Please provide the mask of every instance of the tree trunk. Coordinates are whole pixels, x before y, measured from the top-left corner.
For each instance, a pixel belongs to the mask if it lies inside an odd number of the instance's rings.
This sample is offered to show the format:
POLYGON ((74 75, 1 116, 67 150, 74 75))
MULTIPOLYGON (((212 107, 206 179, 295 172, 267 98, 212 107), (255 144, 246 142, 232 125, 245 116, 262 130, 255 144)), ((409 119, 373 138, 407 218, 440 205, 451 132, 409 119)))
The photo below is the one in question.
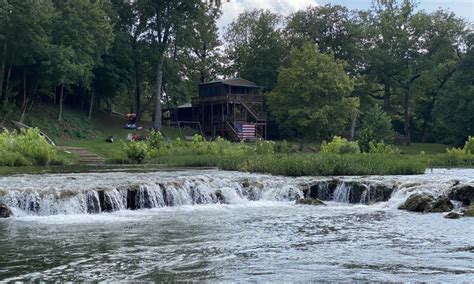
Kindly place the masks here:
POLYGON ((352 118, 351 128, 350 135, 350 141, 353 141, 355 137, 355 130, 357 118, 357 115, 353 115, 355 116, 352 118))
POLYGON ((7 46, 6 39, 3 47, 2 60, 0 68, 0 97, 3 103, 6 99, 6 91, 4 92, 3 90, 5 74, 6 60, 7 60, 6 57, 7 46))
POLYGON ((157 131, 161 131, 162 121, 162 107, 161 105, 162 87, 163 70, 164 62, 165 53, 164 55, 164 49, 163 49, 159 56, 157 68, 156 83, 156 91, 154 99, 155 110, 154 113, 153 128, 157 131))
POLYGON ((62 121, 63 104, 64 87, 64 84, 61 84, 60 96, 59 101, 59 110, 58 121, 62 121))
POLYGON ((23 71, 23 95, 22 112, 20 118, 20 122, 23 123, 25 114, 26 114, 27 106, 28 103, 27 98, 26 81, 26 67, 23 71))
POLYGON ((5 92, 4 94, 5 96, 4 105, 5 110, 8 104, 8 99, 9 92, 8 94, 9 86, 9 85, 11 74, 13 64, 14 56, 14 52, 12 52, 11 60, 10 62, 9 69, 8 69, 6 81, 5 86, 5 92))
POLYGON ((93 107, 94 95, 94 91, 90 91, 90 101, 89 112, 88 119, 91 120, 92 116, 93 107))
POLYGON ((389 80, 388 78, 384 80, 384 111, 388 113, 389 114, 391 110, 390 98, 391 94, 390 89, 390 78, 389 80))
POLYGON ((405 93, 404 100, 404 110, 405 124, 404 128, 406 137, 405 141, 405 145, 408 146, 411 144, 411 128, 410 121, 409 102, 409 91, 408 89, 405 93))
POLYGON ((135 100, 136 114, 136 118, 138 122, 141 116, 141 90, 139 77, 138 70, 136 70, 135 79, 136 88, 135 89, 135 100))

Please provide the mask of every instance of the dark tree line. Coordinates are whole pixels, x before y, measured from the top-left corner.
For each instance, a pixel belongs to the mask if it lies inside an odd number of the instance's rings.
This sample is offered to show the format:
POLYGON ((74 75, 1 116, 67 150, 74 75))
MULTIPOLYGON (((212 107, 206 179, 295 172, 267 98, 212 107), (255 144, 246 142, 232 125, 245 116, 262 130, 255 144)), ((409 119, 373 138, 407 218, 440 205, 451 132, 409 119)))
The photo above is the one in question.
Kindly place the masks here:
POLYGON ((155 128, 161 129, 161 110, 187 102, 197 94, 197 84, 223 77, 239 76, 255 82, 266 91, 267 108, 274 126, 273 137, 325 139, 332 135, 346 134, 364 139, 389 139, 390 132, 370 129, 370 125, 383 125, 394 130, 404 142, 416 141, 458 144, 474 133, 474 37, 471 24, 442 9, 432 13, 417 10, 414 1, 376 1, 370 10, 351 11, 340 5, 330 5, 308 8, 286 17, 262 10, 247 11, 227 26, 221 38, 215 21, 221 16, 221 1, 151 0, 0 0, 0 81, 1 119, 7 119, 14 112, 20 113, 22 118, 38 104, 55 104, 61 121, 63 105, 83 109, 86 116, 91 117, 93 111, 98 109, 128 111, 153 120, 155 128))

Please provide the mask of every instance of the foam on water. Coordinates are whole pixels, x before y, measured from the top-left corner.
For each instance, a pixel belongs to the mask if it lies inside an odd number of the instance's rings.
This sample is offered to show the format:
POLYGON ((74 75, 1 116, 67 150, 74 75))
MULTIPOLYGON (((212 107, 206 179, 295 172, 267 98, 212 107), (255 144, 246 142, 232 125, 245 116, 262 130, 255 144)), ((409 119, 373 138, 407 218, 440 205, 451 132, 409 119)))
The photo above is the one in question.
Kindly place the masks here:
POLYGON ((212 170, 194 170, 171 172, 133 173, 116 172, 106 173, 57 174, 37 175, 19 175, 0 178, 0 203, 4 203, 12 209, 14 216, 38 215, 42 216, 53 215, 71 215, 120 211, 132 209, 158 208, 172 206, 218 204, 249 204, 255 201, 294 201, 313 193, 308 193, 315 183, 324 200, 346 203, 374 204, 391 208, 396 208, 412 194, 419 193, 429 194, 435 197, 445 194, 454 184, 474 184, 474 170, 470 169, 453 170, 439 169, 430 171, 423 175, 405 176, 327 177, 303 177, 297 178, 212 170), (380 184, 391 191, 391 196, 385 197, 377 196, 377 188, 380 184), (331 191, 326 183, 331 179, 337 181, 337 186, 331 191), (358 185, 355 189, 354 182, 358 185))

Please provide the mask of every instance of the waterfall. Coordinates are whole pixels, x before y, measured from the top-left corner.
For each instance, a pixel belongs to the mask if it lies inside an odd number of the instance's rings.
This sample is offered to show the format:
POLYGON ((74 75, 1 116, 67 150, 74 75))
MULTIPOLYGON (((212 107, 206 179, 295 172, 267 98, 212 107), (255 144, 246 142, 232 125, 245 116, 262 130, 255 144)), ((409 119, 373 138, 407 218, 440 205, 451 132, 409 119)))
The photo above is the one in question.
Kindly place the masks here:
POLYGON ((147 181, 141 184, 134 184, 92 188, 74 190, 55 188, 50 186, 38 189, 26 188, 21 189, 15 188, 7 190, 0 190, 0 204, 4 204, 13 209, 16 215, 45 215, 68 214, 95 214, 105 212, 111 212, 130 209, 130 210, 173 206, 211 204, 235 204, 262 200, 273 201, 293 201, 304 196, 297 182, 290 183, 284 180, 266 180, 260 183, 256 177, 251 184, 244 183, 239 179, 215 179, 211 177, 179 178, 153 182, 147 181))
POLYGON ((302 198, 317 198, 324 201, 368 205, 385 201, 387 207, 397 208, 412 194, 429 194, 435 197, 446 196, 453 187, 465 184, 472 185, 474 180, 469 174, 462 173, 457 176, 450 175, 444 172, 440 175, 428 174, 418 176, 338 177, 308 177, 294 178, 220 171, 197 171, 156 172, 152 173, 93 173, 50 175, 22 175, 6 177, 0 177, 0 204, 4 204, 10 208, 15 216, 28 215, 85 214, 174 206, 210 204, 239 204, 257 201, 289 202, 302 198))

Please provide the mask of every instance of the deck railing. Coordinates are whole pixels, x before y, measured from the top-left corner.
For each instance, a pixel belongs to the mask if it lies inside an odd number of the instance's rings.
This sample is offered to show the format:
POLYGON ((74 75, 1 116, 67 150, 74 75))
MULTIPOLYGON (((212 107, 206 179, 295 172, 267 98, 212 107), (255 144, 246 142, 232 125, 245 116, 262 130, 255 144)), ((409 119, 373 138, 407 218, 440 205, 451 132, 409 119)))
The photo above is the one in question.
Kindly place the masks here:
POLYGON ((192 103, 193 105, 202 103, 221 102, 227 102, 231 103, 236 102, 257 102, 262 103, 264 98, 263 99, 263 95, 259 95, 239 94, 229 94, 231 95, 209 96, 192 98, 192 103))

